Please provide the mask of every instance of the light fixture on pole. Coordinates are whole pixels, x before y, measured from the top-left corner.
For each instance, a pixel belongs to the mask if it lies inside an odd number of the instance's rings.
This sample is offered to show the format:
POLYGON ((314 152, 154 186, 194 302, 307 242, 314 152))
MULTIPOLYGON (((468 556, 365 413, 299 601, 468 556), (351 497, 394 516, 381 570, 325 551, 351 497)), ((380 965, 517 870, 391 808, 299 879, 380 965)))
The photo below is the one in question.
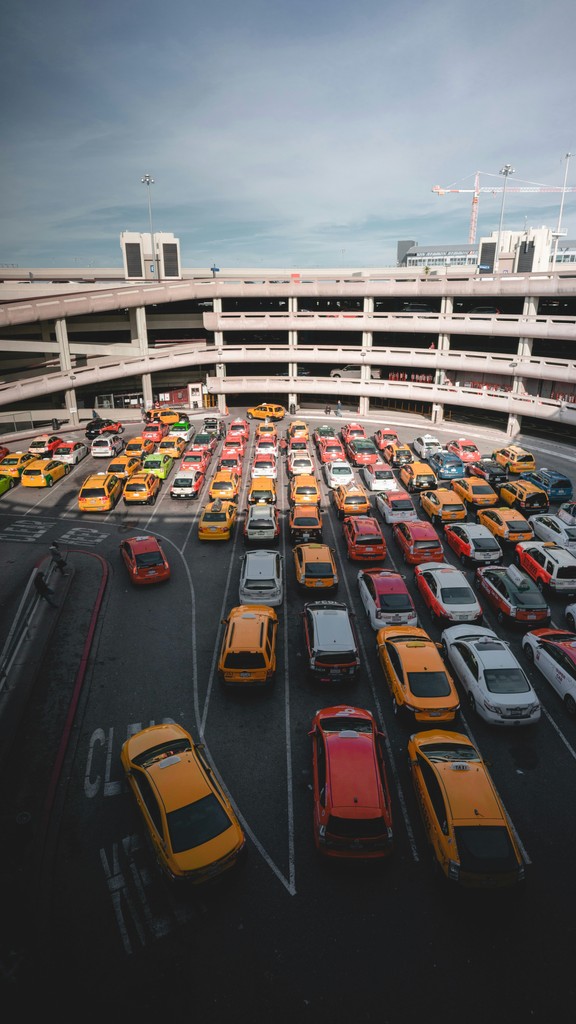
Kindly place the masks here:
POLYGON ((148 205, 150 232, 151 238, 153 264, 153 271, 158 281, 160 279, 159 268, 159 262, 156 254, 155 239, 153 228, 152 214, 151 190, 150 186, 155 183, 153 178, 150 174, 146 173, 140 181, 147 186, 148 198, 148 205))
POLYGON ((505 181, 503 187, 500 216, 495 257, 494 262, 494 270, 499 270, 500 249, 501 237, 503 221, 505 201, 507 185, 509 176, 514 173, 514 168, 509 164, 505 164, 499 173, 505 177, 505 181))
POLYGON ((558 245, 559 239, 562 233, 561 228, 562 217, 568 173, 570 159, 573 154, 569 152, 565 154, 565 171, 560 205, 557 229, 554 234, 555 240, 552 264, 552 269, 555 269, 558 245))

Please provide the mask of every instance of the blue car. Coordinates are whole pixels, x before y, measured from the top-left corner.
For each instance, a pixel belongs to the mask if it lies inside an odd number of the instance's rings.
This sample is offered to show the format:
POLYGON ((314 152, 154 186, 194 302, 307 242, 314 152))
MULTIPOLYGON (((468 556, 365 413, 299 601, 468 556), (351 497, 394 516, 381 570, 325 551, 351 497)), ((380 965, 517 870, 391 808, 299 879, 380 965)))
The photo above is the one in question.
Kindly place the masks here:
POLYGON ((520 474, 520 477, 528 480, 544 490, 547 494, 550 502, 565 502, 570 501, 573 497, 573 486, 570 479, 557 471, 545 468, 541 468, 540 470, 527 472, 520 474))
POLYGON ((449 452, 443 450, 432 453, 426 460, 428 464, 433 470, 439 480, 462 478, 465 476, 465 466, 461 459, 449 452))

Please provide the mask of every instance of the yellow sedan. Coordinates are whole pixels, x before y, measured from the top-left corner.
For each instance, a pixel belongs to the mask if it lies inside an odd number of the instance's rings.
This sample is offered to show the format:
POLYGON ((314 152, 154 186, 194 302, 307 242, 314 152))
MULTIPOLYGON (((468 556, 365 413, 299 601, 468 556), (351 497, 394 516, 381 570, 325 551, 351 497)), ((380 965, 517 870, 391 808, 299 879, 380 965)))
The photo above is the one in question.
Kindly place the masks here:
POLYGON ((70 465, 62 462, 51 459, 36 459, 26 465, 21 476, 21 482, 23 486, 42 487, 52 487, 55 482, 62 477, 70 472, 70 465))

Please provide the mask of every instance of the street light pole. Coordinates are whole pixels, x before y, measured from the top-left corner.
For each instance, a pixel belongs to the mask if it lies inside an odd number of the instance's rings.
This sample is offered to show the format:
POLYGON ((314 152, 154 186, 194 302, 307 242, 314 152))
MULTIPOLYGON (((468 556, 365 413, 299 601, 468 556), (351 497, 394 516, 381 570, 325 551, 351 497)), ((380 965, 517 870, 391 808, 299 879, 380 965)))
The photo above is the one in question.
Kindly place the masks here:
POLYGON ((154 231, 153 230, 152 213, 151 190, 150 186, 155 183, 153 178, 150 174, 146 173, 141 180, 147 187, 149 220, 151 240, 152 250, 152 256, 154 264, 156 280, 160 281, 160 274, 159 261, 156 252, 154 231))
POLYGON ((494 265, 494 270, 499 270, 500 250, 501 236, 502 230, 504 211, 506 192, 508 180, 509 176, 514 173, 514 169, 510 164, 506 164, 500 171, 499 173, 504 175, 505 179, 502 196, 500 216, 494 265))
POLYGON ((555 241, 552 265, 552 269, 555 270, 559 238, 561 233, 561 226, 568 172, 570 159, 573 154, 569 152, 565 154, 565 171, 559 212, 558 223, 555 235, 555 241))

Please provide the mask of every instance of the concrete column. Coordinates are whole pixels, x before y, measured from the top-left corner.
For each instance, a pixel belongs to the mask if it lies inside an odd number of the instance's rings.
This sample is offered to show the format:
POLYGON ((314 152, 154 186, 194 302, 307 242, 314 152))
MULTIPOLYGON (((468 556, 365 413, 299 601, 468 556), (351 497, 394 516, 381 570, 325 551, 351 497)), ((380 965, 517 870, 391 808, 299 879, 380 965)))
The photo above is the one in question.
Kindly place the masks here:
POLYGON ((522 417, 518 415, 514 414, 510 414, 508 418, 506 433, 508 437, 512 438, 518 434, 521 429, 522 417))
POLYGON ((431 424, 438 425, 444 422, 444 406, 440 404, 433 403, 431 413, 431 424))
MULTIPOLYGON (((130 336, 131 344, 138 353, 143 357, 147 356, 149 351, 147 326, 146 311, 146 307, 130 308, 129 314, 130 336)), ((141 375, 141 385, 145 409, 151 409, 153 404, 153 393, 150 373, 145 373, 141 375)))
POLYGON ((55 330, 58 347, 61 373, 69 373, 72 369, 72 360, 69 345, 66 321, 63 317, 55 321, 55 330))
POLYGON ((79 425, 79 420, 76 395, 75 389, 65 390, 65 403, 71 425, 75 427, 79 425))

